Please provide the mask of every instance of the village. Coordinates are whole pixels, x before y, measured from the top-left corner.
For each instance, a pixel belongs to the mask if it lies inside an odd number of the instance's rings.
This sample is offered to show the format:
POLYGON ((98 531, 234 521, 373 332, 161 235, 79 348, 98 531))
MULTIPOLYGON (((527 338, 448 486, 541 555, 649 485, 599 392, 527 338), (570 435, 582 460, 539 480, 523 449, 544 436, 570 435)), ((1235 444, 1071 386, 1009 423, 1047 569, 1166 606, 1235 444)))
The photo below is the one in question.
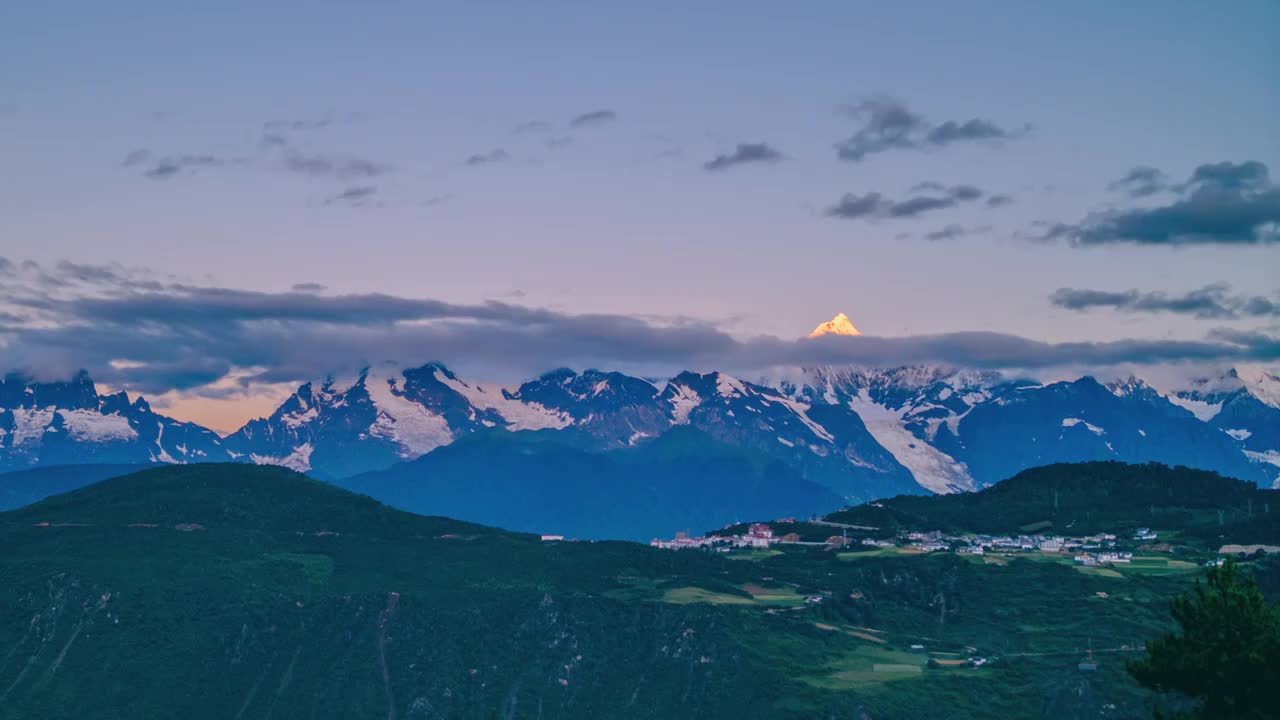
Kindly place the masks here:
MULTIPOLYGON (((950 553, 969 556, 983 556, 990 554, 1046 553, 1065 558, 1070 556, 1076 565, 1092 567, 1132 563, 1134 558, 1133 549, 1148 554, 1170 554, 1175 550, 1171 544, 1159 542, 1158 534, 1148 528, 1137 528, 1132 534, 1123 537, 1108 533, 1074 536, 1043 534, 998 535, 976 534, 951 535, 938 531, 914 531, 902 533, 892 539, 848 537, 848 530, 875 532, 876 528, 822 522, 812 523, 842 531, 823 540, 803 540, 800 532, 780 532, 773 526, 797 523, 794 518, 783 518, 772 523, 752 523, 740 534, 693 536, 681 531, 672 539, 655 539, 650 542, 651 547, 670 550, 701 549, 727 553, 740 549, 765 549, 776 546, 811 546, 850 551, 888 549, 909 553, 950 553)), ((1223 546, 1218 555, 1238 555, 1237 546, 1223 546)), ((1249 551, 1275 552, 1280 550, 1269 546, 1249 546, 1249 551)), ((1203 561, 1206 566, 1223 564, 1220 556, 1203 561)))

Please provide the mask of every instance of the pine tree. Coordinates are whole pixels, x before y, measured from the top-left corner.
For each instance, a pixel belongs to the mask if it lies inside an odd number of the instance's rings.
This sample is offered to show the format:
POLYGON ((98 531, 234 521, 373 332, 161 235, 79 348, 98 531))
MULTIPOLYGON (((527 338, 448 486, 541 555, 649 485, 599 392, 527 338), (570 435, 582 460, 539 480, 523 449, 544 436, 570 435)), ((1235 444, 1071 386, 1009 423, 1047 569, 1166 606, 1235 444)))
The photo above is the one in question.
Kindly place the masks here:
POLYGON ((1195 711, 1182 717, 1210 720, 1261 720, 1280 717, 1280 608, 1267 603, 1252 578, 1242 577, 1236 564, 1229 559, 1222 567, 1208 569, 1206 580, 1171 602, 1171 613, 1181 630, 1147 643, 1147 656, 1130 664, 1128 670, 1141 685, 1162 692, 1173 692, 1199 701, 1195 711))

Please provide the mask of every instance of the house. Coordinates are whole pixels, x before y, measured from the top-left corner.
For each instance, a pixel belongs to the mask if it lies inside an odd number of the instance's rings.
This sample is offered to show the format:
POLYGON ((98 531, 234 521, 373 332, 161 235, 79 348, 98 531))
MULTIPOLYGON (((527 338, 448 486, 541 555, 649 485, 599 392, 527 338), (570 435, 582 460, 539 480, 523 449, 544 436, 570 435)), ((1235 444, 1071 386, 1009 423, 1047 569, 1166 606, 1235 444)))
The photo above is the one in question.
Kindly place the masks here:
POLYGON ((1157 534, 1148 528, 1138 528, 1134 534, 1134 540, 1153 540, 1157 538, 1157 534))
POLYGON ((1039 550, 1042 552, 1060 552, 1063 548, 1063 542, 1061 538, 1044 538, 1039 543, 1039 550))
POLYGON ((800 535, 797 533, 788 533, 779 537, 779 541, 783 543, 795 543, 800 542, 800 535))
POLYGON ((748 536, 767 539, 772 539, 774 535, 772 528, 767 524, 763 523, 754 523, 749 526, 748 536))
POLYGON ((841 547, 852 543, 853 541, 847 537, 839 536, 831 536, 826 539, 825 544, 832 547, 841 547))
POLYGON ((544 542, 561 541, 565 539, 563 535, 553 534, 542 534, 540 539, 544 542))

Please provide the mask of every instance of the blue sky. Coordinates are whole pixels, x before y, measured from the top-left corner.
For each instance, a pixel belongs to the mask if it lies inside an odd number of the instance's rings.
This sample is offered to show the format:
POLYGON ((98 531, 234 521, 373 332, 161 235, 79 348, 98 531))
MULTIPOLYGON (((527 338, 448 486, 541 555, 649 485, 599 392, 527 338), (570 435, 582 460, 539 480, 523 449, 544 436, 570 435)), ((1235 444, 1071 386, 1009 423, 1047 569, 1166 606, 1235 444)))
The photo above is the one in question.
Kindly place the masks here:
POLYGON ((1257 162, 1280 174, 1279 6, 1274 3, 911 3, 594 3, 240 2, 11 3, 0 15, 0 257, 40 263, 114 264, 210 286, 277 292, 315 282, 332 294, 376 292, 468 304, 493 299, 563 312, 698 318, 734 335, 795 337, 842 310, 868 335, 897 336, 988 330, 1052 342, 1160 338, 1199 340, 1214 330, 1273 331, 1275 315, 1064 308, 1048 300, 1057 288, 1180 294, 1225 282, 1224 297, 1276 299, 1280 248, 1274 242, 1037 242, 1055 222, 1082 229, 1090 217, 1175 203, 1178 184, 1202 164, 1257 162), (1000 129, 1003 137, 894 149, 849 162, 835 151, 867 121, 848 109, 889 101, 929 128, 978 120, 1000 129), (944 197, 961 185, 982 195, 908 217, 894 217, 886 205, 919 196, 944 197), (1169 188, 1141 198, 1108 186, 1142 165, 1164 171, 1169 188), (705 163, 742 145, 766 144, 774 159, 708 170, 705 163), (828 213, 845 195, 862 198, 878 192, 882 210, 852 219, 828 213), (573 117, 610 113, 608 121, 572 128, 573 117), (927 239, 954 225, 948 239, 927 239))

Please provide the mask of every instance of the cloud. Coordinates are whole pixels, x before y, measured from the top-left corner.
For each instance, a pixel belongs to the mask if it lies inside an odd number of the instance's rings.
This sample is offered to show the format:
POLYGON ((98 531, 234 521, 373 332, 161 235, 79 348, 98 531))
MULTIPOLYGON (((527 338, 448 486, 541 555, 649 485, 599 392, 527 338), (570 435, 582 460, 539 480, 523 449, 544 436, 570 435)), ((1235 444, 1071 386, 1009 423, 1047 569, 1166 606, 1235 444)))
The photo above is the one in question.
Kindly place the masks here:
POLYGON ((1109 190, 1123 192, 1134 198, 1152 195, 1170 188, 1169 181, 1163 172, 1158 169, 1147 166, 1139 166, 1132 169, 1123 177, 1113 182, 1108 186, 1109 190))
POLYGON ((509 160, 511 156, 503 148, 498 148, 485 153, 474 154, 468 157, 463 163, 468 166, 477 166, 505 162, 509 160))
POLYGON ((197 170, 218 167, 228 164, 227 160, 208 154, 181 154, 156 156, 150 150, 140 149, 129 152, 122 163, 126 167, 143 167, 142 173, 145 177, 158 180, 169 179, 178 175, 191 173, 197 170))
POLYGON ((1272 187, 1267 166, 1259 161, 1247 161, 1239 164, 1226 161, 1201 165, 1196 168, 1187 183, 1187 187, 1194 189, 1212 188, 1222 190, 1258 190, 1272 187))
POLYGON ((986 201, 986 205, 993 208, 1006 206, 1013 203, 1014 199, 1012 196, 1005 194, 996 194, 988 197, 986 201))
POLYGON ((543 121, 534 120, 521 123, 512 128, 511 134, 518 135, 541 133, 550 131, 552 127, 550 123, 543 121))
POLYGON ((1125 340, 1109 342, 1049 343, 993 332, 967 332, 907 337, 822 338, 811 341, 762 336, 737 337, 706 321, 589 313, 575 314, 496 301, 466 304, 374 293, 337 295, 298 291, 266 292, 150 280, 157 289, 138 289, 143 280, 107 267, 86 284, 62 269, 34 266, 18 275, 0 276, 0 309, 27 320, 0 322, 0 369, 61 378, 83 367, 101 382, 138 392, 199 391, 234 372, 244 373, 245 383, 292 382, 351 372, 382 361, 406 365, 438 359, 477 376, 527 377, 553 367, 604 367, 655 375, 687 369, 747 371, 779 366, 940 363, 975 368, 1032 368, 1219 361, 1272 361, 1280 357, 1280 340, 1265 334, 1220 331, 1203 340, 1125 340), (57 292, 21 279, 41 273, 57 276, 65 283, 57 292))
POLYGON ((354 207, 360 207, 367 206, 372 200, 377 192, 377 188, 373 186, 356 186, 348 188, 341 192, 328 198, 324 201, 324 205, 343 204, 354 207))
POLYGON ((390 166, 375 161, 355 156, 324 153, 307 153, 291 148, 284 152, 281 158, 284 167, 289 171, 316 177, 331 177, 341 179, 368 178, 384 175, 390 171, 390 166))
POLYGON ((733 152, 726 154, 719 154, 702 166, 709 171, 722 171, 738 165, 751 164, 773 164, 783 160, 783 155, 767 143, 739 143, 733 152))
POLYGON ((982 190, 972 185, 956 185, 944 188, 934 183, 921 183, 916 189, 925 188, 937 193, 932 195, 921 195, 897 201, 885 197, 877 192, 862 194, 845 194, 837 203, 826 210, 826 215, 843 219, 904 219, 978 200, 985 195, 982 190))
POLYGON ((1105 308, 1123 312, 1166 313, 1186 315, 1207 319, 1236 319, 1244 317, 1280 317, 1280 302, 1263 296, 1230 295, 1230 286, 1225 283, 1216 283, 1179 295, 1172 295, 1161 292, 1141 292, 1135 289, 1119 291, 1067 288, 1060 288, 1050 296, 1050 302, 1057 307, 1074 311, 1086 311, 1098 308, 1105 308))
POLYGON ((961 123, 954 121, 946 121, 930 129, 925 136, 925 143, 929 145, 941 146, 958 142, 990 140, 996 140, 1010 137, 1011 133, 989 121, 975 118, 961 123))
POLYGON ((611 110, 598 110, 581 114, 573 118, 569 124, 571 128, 588 128, 599 127, 610 124, 616 121, 618 117, 617 113, 611 110))
POLYGON ((957 224, 950 224, 940 229, 926 233, 923 238, 930 241, 942 241, 958 239, 969 235, 980 234, 988 232, 993 228, 989 225, 985 225, 968 228, 957 224))
POLYGON ((270 133, 277 133, 283 131, 303 131, 323 129, 334 125, 335 119, 331 113, 318 118, 286 120, 273 120, 263 123, 263 131, 270 133))
POLYGON ((1179 197, 1164 205, 1095 212, 1077 223, 1051 223, 1039 238, 1048 241, 1064 240, 1076 246, 1119 244, 1158 245, 1256 245, 1280 242, 1280 188, 1271 182, 1266 165, 1255 161, 1236 164, 1228 162, 1200 165, 1192 174, 1189 180, 1178 187, 1179 197))
POLYGON ((997 142, 1017 137, 1025 133, 1025 129, 1016 131, 1004 128, 988 120, 977 118, 964 121, 949 120, 936 124, 913 112, 904 103, 891 98, 879 97, 865 100, 848 109, 848 114, 860 125, 853 135, 836 145, 837 155, 842 161, 859 162, 873 155, 895 150, 924 150, 940 148, 958 143, 997 142))
POLYGON ((321 293, 327 290, 326 286, 322 284, 311 282, 305 282, 303 283, 297 283, 291 286, 291 288, 294 292, 307 293, 321 293))

